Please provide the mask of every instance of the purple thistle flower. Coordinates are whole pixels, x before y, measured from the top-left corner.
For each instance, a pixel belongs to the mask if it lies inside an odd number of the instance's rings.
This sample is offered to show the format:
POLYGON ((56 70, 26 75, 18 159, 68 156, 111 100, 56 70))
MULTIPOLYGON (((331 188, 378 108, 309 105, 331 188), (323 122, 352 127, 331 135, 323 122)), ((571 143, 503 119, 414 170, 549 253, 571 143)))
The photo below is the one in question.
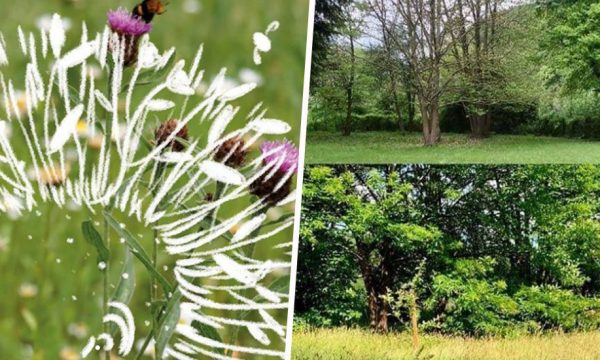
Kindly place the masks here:
POLYGON ((292 173, 297 173, 299 152, 294 144, 287 140, 282 141, 266 141, 260 147, 261 152, 265 157, 263 161, 265 166, 275 166, 275 172, 269 170, 256 179, 250 186, 250 193, 259 197, 269 206, 274 206, 279 202, 287 197, 292 192, 292 173))
POLYGON ((111 29, 115 32, 122 35, 127 35, 137 37, 149 33, 152 29, 152 25, 145 22, 137 16, 133 15, 128 11, 120 7, 118 10, 112 10, 107 13, 108 23, 111 29))
POLYGON ((292 171, 297 173, 299 151, 294 144, 287 140, 282 141, 266 141, 261 144, 260 149, 263 154, 270 153, 264 158, 264 162, 267 166, 274 163, 277 164, 281 163, 278 170, 286 173, 292 171))

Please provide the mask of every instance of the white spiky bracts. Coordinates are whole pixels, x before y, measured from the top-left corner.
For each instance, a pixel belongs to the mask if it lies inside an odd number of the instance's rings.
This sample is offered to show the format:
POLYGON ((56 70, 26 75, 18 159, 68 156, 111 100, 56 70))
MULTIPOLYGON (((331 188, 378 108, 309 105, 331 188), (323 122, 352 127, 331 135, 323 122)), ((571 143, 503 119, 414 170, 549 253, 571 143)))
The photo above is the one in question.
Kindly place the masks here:
MULTIPOLYGON (((177 264, 172 270, 177 281, 175 288, 181 299, 181 313, 193 321, 175 326, 176 338, 162 355, 179 360, 199 357, 230 358, 222 354, 235 352, 241 356, 282 357, 285 334, 289 295, 286 291, 270 287, 274 281, 289 274, 292 218, 288 217, 260 231, 270 207, 287 205, 295 200, 294 192, 278 197, 276 202, 251 197, 251 185, 260 180, 286 184, 296 170, 283 171, 282 164, 290 159, 277 145, 252 158, 247 153, 263 135, 282 135, 292 130, 288 124, 279 120, 264 118, 267 112, 260 104, 247 114, 243 126, 232 130, 233 119, 241 115, 235 101, 253 91, 257 85, 250 82, 231 89, 224 89, 226 69, 218 74, 201 97, 194 92, 203 80, 204 72, 200 70, 201 46, 189 67, 184 60, 173 61, 174 48, 161 54, 146 34, 140 38, 136 62, 125 78, 126 47, 109 27, 96 34, 89 34, 84 23, 80 44, 65 52, 65 34, 60 16, 55 15, 48 33, 33 34, 18 30, 21 51, 27 59, 24 101, 18 101, 13 80, 0 74, 0 101, 4 104, 0 132, 0 212, 20 213, 32 210, 42 203, 51 202, 62 208, 71 202, 95 212, 108 206, 157 230, 160 241, 177 264), (144 132, 155 131, 154 118, 171 119, 176 111, 177 117, 149 148, 144 145, 144 132), (198 332, 195 322, 221 332, 243 333, 234 344, 231 336, 215 339, 198 332), (111 72, 108 90, 102 90, 88 69, 92 66, 111 72), (135 86, 143 75, 165 71, 166 78, 148 87, 135 86), (260 243, 272 248, 278 257, 270 259, 260 258, 250 250, 260 243), (195 123, 208 124, 208 138, 188 134, 186 129, 195 123), (78 130, 82 125, 94 140, 97 147, 91 148, 80 137, 78 130), (20 129, 19 138, 7 136, 8 123, 20 129), (234 141, 241 148, 215 156, 234 141), (244 161, 228 161, 237 151, 244 152, 244 161), (219 196, 204 201, 216 185, 220 188, 219 196), (143 185, 158 183, 152 194, 143 185), (155 182, 160 166, 163 170, 160 182, 155 182), (184 132, 187 141, 177 146, 184 132), (75 172, 71 172, 70 162, 78 165, 75 172), (51 185, 42 179, 58 180, 51 185)), ((119 355, 126 356, 131 352, 135 335, 133 315, 125 303, 110 302, 112 311, 102 320, 116 324, 120 334, 119 341, 104 333, 90 339, 82 352, 84 357, 94 351, 107 351, 118 345, 119 355)), ((265 36, 279 26, 274 22, 262 36, 255 36, 257 61, 272 45, 265 36)), ((4 38, 0 33, 0 66, 7 63, 4 38)))

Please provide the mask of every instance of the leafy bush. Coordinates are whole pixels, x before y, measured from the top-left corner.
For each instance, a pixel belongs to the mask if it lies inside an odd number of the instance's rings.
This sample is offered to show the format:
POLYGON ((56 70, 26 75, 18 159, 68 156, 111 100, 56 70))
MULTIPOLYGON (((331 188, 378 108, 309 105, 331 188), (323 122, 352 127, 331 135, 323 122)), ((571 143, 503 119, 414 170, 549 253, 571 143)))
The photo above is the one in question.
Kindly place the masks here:
POLYGON ((477 336, 514 335, 525 333, 537 333, 547 331, 559 331, 594 330, 600 328, 600 299, 582 296, 571 291, 548 285, 542 286, 524 286, 512 295, 507 292, 507 287, 505 281, 495 281, 489 278, 495 264, 490 257, 476 260, 460 260, 455 264, 455 268, 449 275, 438 275, 433 278, 432 295, 425 303, 425 308, 434 318, 424 323, 424 328, 431 331, 437 331, 445 333, 477 336))
POLYGON ((339 129, 341 121, 341 116, 338 112, 330 110, 328 106, 324 104, 326 102, 318 97, 314 96, 311 99, 309 107, 309 112, 308 131, 324 131, 333 132, 339 129))
POLYGON ((399 128, 395 115, 391 114, 382 113, 378 113, 369 113, 362 115, 357 114, 353 114, 353 119, 354 129, 357 131, 397 131, 399 128))
POLYGON ((367 300, 361 295, 365 292, 363 290, 357 291, 350 288, 337 295, 335 299, 327 303, 321 303, 318 308, 312 308, 295 316, 299 326, 320 327, 326 327, 357 324, 363 323, 366 317, 364 309, 364 304, 367 300))
POLYGON ((571 290, 566 290, 551 286, 534 286, 532 287, 525 287, 518 291, 514 296, 519 305, 519 317, 521 321, 529 321, 537 323, 541 330, 560 330, 564 331, 587 330, 594 330, 600 328, 600 299, 588 298, 575 294, 571 290))
POLYGON ((580 93, 572 93, 568 96, 541 103, 538 108, 538 115, 537 120, 529 123, 525 126, 520 127, 522 132, 532 132, 543 135, 576 137, 581 138, 596 139, 600 139, 600 96, 595 92, 590 92, 580 93))
POLYGON ((507 283, 503 280, 493 281, 485 278, 492 272, 495 262, 492 258, 487 257, 482 259, 472 260, 459 260, 450 274, 444 274, 435 276, 432 284, 433 292, 425 304, 425 308, 430 312, 434 313, 435 318, 424 324, 425 329, 448 333, 479 336, 498 335, 506 335, 514 330, 513 317, 518 314, 518 304, 506 294, 507 283))

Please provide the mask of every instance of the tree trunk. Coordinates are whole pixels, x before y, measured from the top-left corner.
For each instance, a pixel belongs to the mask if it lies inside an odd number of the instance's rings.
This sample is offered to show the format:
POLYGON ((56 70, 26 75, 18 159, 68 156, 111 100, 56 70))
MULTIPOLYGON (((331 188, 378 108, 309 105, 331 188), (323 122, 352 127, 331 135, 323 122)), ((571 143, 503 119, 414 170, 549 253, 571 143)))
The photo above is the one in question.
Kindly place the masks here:
POLYGON ((343 126, 342 133, 343 131, 343 136, 348 136, 351 134, 352 128, 352 112, 353 100, 352 87, 350 86, 348 87, 347 88, 347 104, 346 117, 343 126))
POLYGON ((381 333, 387 333, 388 331, 388 309, 386 301, 380 297, 379 301, 379 305, 377 317, 377 324, 375 328, 375 331, 381 333))
POLYGON ((410 124, 414 123, 415 111, 415 105, 413 93, 409 90, 407 90, 406 93, 406 98, 408 105, 408 121, 407 119, 408 124, 410 124))
POLYGON ((489 137, 491 130, 491 115, 489 112, 482 115, 480 114, 470 114, 469 119, 471 131, 471 137, 477 139, 481 139, 489 137))
POLYGON ((369 313, 370 325, 371 329, 375 330, 377 327, 378 322, 378 318, 379 302, 377 296, 378 296, 372 286, 369 286, 368 293, 369 313))
POLYGON ((405 130, 404 122, 403 121, 401 111, 401 106, 398 98, 396 81, 394 77, 392 77, 392 93, 394 100, 395 109, 397 118, 398 126, 400 132, 404 132, 405 130))
POLYGON ((425 103, 422 99, 421 102, 422 123, 423 131, 423 140, 425 146, 431 146, 437 144, 441 139, 441 132, 439 122, 439 105, 435 102, 429 102, 425 103))
POLYGON ((366 245, 357 244, 357 248, 359 255, 359 266, 367 293, 369 314, 369 320, 370 328, 374 331, 384 333, 388 331, 388 305, 382 297, 386 291, 385 282, 378 276, 376 270, 370 265, 368 260, 369 256, 369 252, 365 246, 366 245))
POLYGON ((388 305, 382 297, 385 293, 381 291, 380 287, 373 283, 373 279, 369 279, 367 285, 367 280, 365 280, 365 285, 367 289, 368 293, 369 322, 371 330, 380 333, 386 333, 388 330, 388 305))
POLYGON ((351 133, 352 129, 352 120, 353 98, 353 88, 355 77, 355 56, 354 41, 353 36, 350 36, 350 48, 351 64, 350 71, 349 80, 348 84, 346 88, 347 96, 347 104, 346 117, 345 122, 343 128, 343 135, 348 137, 351 133))
POLYGON ((385 47, 386 55, 386 60, 390 67, 390 77, 392 94, 397 118, 398 126, 400 132, 404 132, 404 125, 401 112, 401 107, 398 96, 398 88, 397 81, 393 66, 391 64, 393 60, 391 46, 387 34, 387 29, 383 25, 382 32, 383 38, 383 42, 385 47))

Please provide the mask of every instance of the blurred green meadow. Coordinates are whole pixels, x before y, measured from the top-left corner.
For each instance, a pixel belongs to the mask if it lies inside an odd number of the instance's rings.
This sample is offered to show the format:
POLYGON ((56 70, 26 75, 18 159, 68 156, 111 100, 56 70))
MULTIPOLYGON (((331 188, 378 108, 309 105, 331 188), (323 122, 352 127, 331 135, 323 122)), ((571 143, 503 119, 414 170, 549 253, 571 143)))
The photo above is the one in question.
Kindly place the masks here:
MULTIPOLYGON (((79 352, 90 336, 101 333, 102 303, 102 273, 98 270, 96 250, 82 237, 81 223, 90 218, 100 230, 102 218, 98 210, 95 215, 86 209, 70 206, 64 209, 39 201, 35 211, 12 217, 0 212, 0 297, 0 360, 41 359, 79 360, 79 352)), ((261 101, 268 110, 267 117, 287 121, 294 129, 286 136, 297 145, 299 139, 309 1, 235 0, 170 0, 167 13, 155 18, 151 39, 161 52, 176 46, 176 58, 191 61, 200 44, 204 44, 204 55, 201 62, 207 84, 224 67, 228 68, 227 81, 232 86, 251 81, 258 82, 260 87, 235 103, 242 109, 231 125, 231 130, 245 123, 245 114, 261 101), (269 35, 274 45, 272 51, 262 56, 263 65, 254 66, 252 33, 264 31, 274 19, 281 23, 279 30, 269 35)), ((102 31, 106 21, 106 11, 122 6, 130 10, 136 2, 105 0, 101 1, 33 0, 10 1, 0 0, 4 15, 0 28, 6 42, 10 64, 0 69, 5 78, 13 80, 17 89, 23 89, 26 60, 19 51, 17 31, 19 25, 27 32, 46 26, 54 11, 69 20, 66 49, 74 47, 79 41, 81 34, 81 22, 85 21, 90 33, 102 31)), ((136 291, 130 306, 136 318, 136 340, 146 337, 151 319, 147 297, 151 280, 141 265, 136 262, 136 291)), ((121 214, 116 214, 118 220, 150 251, 152 230, 121 214)), ((276 242, 291 241, 291 229, 256 248, 256 256, 278 258, 285 257, 285 250, 272 250, 276 242)), ((117 261, 112 265, 110 287, 114 289, 119 279, 124 248, 113 234, 112 254, 117 261)), ((195 124, 189 127, 190 137, 201 139, 206 136, 207 125, 195 124)), ((168 273, 176 260, 162 252, 159 256, 159 268, 168 273)), ((284 209, 272 209, 268 215, 274 218, 294 210, 289 206, 284 209)), ((107 80, 107 75, 99 73, 96 82, 100 88, 107 80)), ((13 144, 19 153, 25 154, 25 144, 13 144)), ((151 138, 155 128, 149 127, 145 133, 147 138, 151 138)), ((282 311, 277 317, 281 322, 288 315, 282 311)), ((282 349, 283 343, 273 343, 273 348, 282 349)), ((168 119, 155 118, 156 125, 168 119)), ((240 204, 247 204, 248 199, 239 199, 240 204)), ((286 280, 288 274, 279 274, 286 280)), ((225 211, 237 211, 234 207, 225 211)))

